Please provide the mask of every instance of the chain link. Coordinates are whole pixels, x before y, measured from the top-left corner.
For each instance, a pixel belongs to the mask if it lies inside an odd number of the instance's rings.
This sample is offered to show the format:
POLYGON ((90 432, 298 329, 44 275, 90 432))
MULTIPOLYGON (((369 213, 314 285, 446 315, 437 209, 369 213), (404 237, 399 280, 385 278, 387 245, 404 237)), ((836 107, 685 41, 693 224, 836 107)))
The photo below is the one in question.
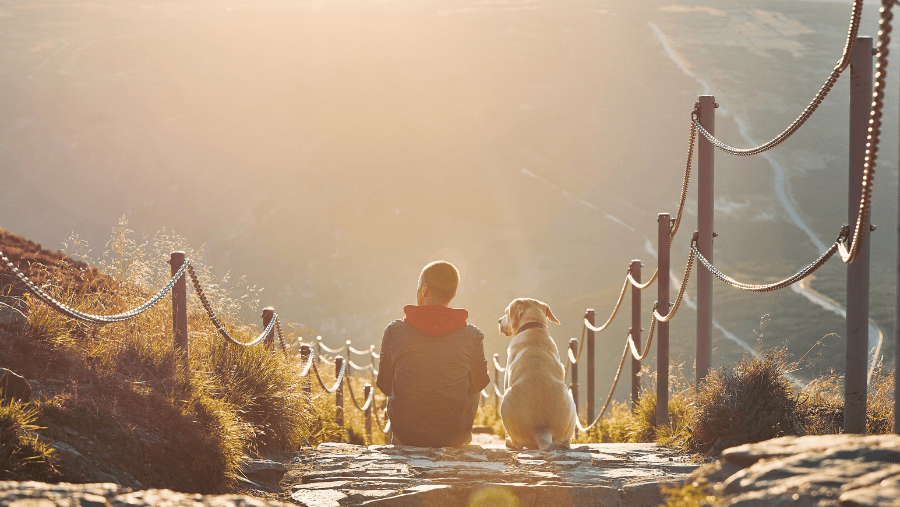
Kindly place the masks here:
POLYGON ((353 389, 348 376, 345 379, 350 397, 352 402, 357 409, 363 412, 370 408, 373 402, 374 398, 374 388, 371 388, 368 396, 366 400, 362 406, 360 406, 353 393, 353 389))
POLYGON ((260 336, 247 343, 241 342, 233 338, 224 327, 214 311, 204 293, 197 276, 192 266, 186 261, 188 272, 192 280, 192 284, 204 308, 220 335, 233 344, 246 347, 251 347, 256 345, 263 341, 266 337, 274 328, 279 319, 276 313, 260 336))
POLYGON ((26 289, 36 297, 56 310, 72 318, 85 322, 104 325, 110 323, 127 321, 136 317, 154 306, 168 293, 190 265, 188 259, 184 262, 177 272, 159 292, 141 306, 123 313, 107 316, 88 314, 72 308, 56 300, 36 285, 17 269, 7 257, 0 250, 0 257, 5 265, 19 280, 25 284, 26 289))
MULTIPOLYGON (((386 409, 380 409, 378 407, 374 407, 373 412, 375 416, 376 424, 378 428, 383 434, 387 434, 390 430, 390 420, 387 419, 386 409), (380 416, 378 414, 383 410, 385 411, 385 417, 386 423, 382 423, 380 416)), ((387 446, 391 443, 386 442, 387 446)))
POLYGON ((769 150, 785 141, 809 119, 830 91, 843 71, 850 63, 850 59, 858 32, 861 17, 863 0, 855 0, 852 11, 848 35, 842 57, 814 98, 794 121, 781 133, 771 140, 755 148, 741 149, 732 147, 720 141, 699 124, 699 118, 692 118, 692 122, 703 136, 715 147, 729 154, 741 156, 748 156, 758 154, 769 150))
POLYGON ((893 17, 891 9, 896 0, 882 0, 882 5, 879 26, 873 97, 869 121, 862 179, 862 188, 857 219, 848 249, 842 241, 838 246, 843 262, 850 263, 854 261, 859 250, 861 241, 866 233, 869 226, 869 217, 871 206, 872 189, 880 140, 882 111, 884 103, 884 94, 890 38, 892 28, 891 21, 893 17))
POLYGON ((315 362, 313 362, 313 370, 318 381, 321 387, 328 393, 334 393, 340 386, 343 380, 345 371, 347 367, 346 363, 342 363, 340 372, 339 372, 335 383, 330 389, 327 387, 322 379, 315 362))
POLYGON ((281 324, 277 314, 274 316, 276 332, 278 337, 281 348, 284 354, 289 353, 285 342, 281 324))
POLYGON ((840 240, 844 235, 843 231, 838 240, 824 253, 815 261, 807 266, 797 273, 783 280, 769 284, 748 284, 740 282, 724 274, 711 263, 692 245, 692 250, 702 264, 716 277, 733 287, 750 292, 769 292, 779 290, 795 283, 807 277, 813 273, 828 261, 838 250, 840 244, 840 240))
POLYGON ((496 357, 492 357, 492 359, 494 367, 498 372, 503 373, 506 371, 506 368, 501 366, 498 362, 496 357))

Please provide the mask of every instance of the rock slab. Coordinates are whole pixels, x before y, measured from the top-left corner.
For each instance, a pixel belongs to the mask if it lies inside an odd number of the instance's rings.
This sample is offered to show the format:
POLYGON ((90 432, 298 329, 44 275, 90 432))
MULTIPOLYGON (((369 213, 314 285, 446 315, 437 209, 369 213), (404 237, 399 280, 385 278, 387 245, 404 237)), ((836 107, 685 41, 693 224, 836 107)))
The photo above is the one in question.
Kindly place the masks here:
POLYGON ((93 507, 155 507, 159 506, 174 507, 297 507, 287 503, 238 495, 209 496, 180 493, 168 490, 142 490, 136 491, 113 484, 51 484, 35 482, 0 482, 0 505, 12 507, 68 507, 72 506, 93 507))
POLYGON ((293 458, 292 465, 306 470, 290 487, 292 501, 307 507, 369 506, 380 507, 431 506, 454 507, 459 506, 518 505, 522 507, 552 505, 579 507, 606 506, 656 506, 663 502, 661 491, 663 487, 681 485, 699 465, 669 449, 652 444, 594 444, 577 446, 568 451, 509 451, 502 445, 490 445, 435 449, 403 446, 361 446, 327 443, 312 449, 304 449, 293 458))
POLYGON ((900 507, 900 435, 863 436, 859 435, 822 435, 820 436, 782 437, 754 444, 748 444, 724 450, 718 461, 698 469, 692 477, 693 483, 710 485, 722 498, 716 506, 742 506, 814 505, 820 507, 854 506, 867 507, 900 507))

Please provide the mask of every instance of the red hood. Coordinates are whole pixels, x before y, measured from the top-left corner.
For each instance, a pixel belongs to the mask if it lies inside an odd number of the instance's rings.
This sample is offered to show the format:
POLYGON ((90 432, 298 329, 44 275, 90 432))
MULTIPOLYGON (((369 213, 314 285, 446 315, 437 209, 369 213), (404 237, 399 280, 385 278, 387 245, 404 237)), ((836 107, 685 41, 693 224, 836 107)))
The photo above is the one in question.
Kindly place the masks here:
POLYGON ((431 336, 440 336, 466 326, 468 314, 467 310, 450 308, 439 305, 428 305, 422 306, 412 305, 408 305, 403 308, 406 315, 404 321, 416 329, 431 336))

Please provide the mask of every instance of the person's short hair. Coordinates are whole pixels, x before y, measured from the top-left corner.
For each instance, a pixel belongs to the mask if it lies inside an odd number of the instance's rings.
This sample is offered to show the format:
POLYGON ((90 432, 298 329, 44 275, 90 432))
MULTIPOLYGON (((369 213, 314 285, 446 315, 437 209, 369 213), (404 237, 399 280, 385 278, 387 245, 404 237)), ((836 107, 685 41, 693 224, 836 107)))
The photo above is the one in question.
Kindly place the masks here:
POLYGON ((424 267, 419 278, 420 286, 423 282, 428 287, 433 295, 434 299, 443 304, 447 304, 455 297, 459 283, 459 273, 454 265, 446 261, 436 261, 429 264, 424 267))

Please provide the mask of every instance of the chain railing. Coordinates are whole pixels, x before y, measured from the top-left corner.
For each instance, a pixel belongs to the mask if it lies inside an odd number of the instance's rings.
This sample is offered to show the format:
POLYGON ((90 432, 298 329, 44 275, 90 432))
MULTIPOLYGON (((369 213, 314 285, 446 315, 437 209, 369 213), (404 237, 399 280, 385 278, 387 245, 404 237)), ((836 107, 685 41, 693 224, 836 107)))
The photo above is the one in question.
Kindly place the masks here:
POLYGON ((185 271, 190 266, 189 262, 183 263, 177 272, 159 292, 143 304, 131 310, 116 315, 96 315, 85 313, 70 307, 58 301, 32 282, 0 251, 0 259, 9 271, 15 275, 25 286, 30 293, 59 312, 69 317, 86 323, 103 325, 118 322, 122 322, 133 319, 159 303, 162 299, 172 288, 185 271))
MULTIPOLYGON (((577 417, 576 426, 582 433, 594 427, 609 407, 629 352, 636 361, 643 361, 647 356, 659 323, 668 323, 676 314, 683 299, 695 257, 713 275, 733 287, 750 292, 768 292, 782 289, 800 281, 812 274, 839 251, 844 263, 852 263, 859 252, 861 241, 867 231, 871 209, 872 187, 880 140, 892 15, 891 9, 897 0, 882 0, 875 72, 874 89, 869 117, 858 211, 852 233, 845 227, 833 245, 813 262, 788 278, 770 284, 751 284, 740 282, 726 275, 703 255, 697 245, 697 233, 691 241, 689 256, 677 298, 664 315, 659 311, 658 304, 654 304, 647 341, 641 352, 634 336, 635 329, 628 333, 623 352, 611 389, 599 414, 585 427, 577 417)), ((374 390, 368 382, 364 387, 364 402, 360 404, 353 393, 350 379, 352 371, 372 371, 373 377, 378 374, 374 362, 380 357, 371 345, 368 351, 353 348, 350 341, 335 349, 325 346, 320 335, 314 343, 315 351, 303 344, 304 364, 300 376, 307 379, 312 371, 324 392, 336 395, 336 414, 341 425, 343 420, 343 385, 349 386, 351 400, 357 409, 366 413, 367 435, 370 439, 371 414, 373 410, 379 429, 387 433, 391 430, 386 413, 383 425, 379 414, 383 409, 376 409, 374 390), (322 377, 317 364, 335 366, 335 382, 330 387, 322 377), (349 358, 351 354, 370 356, 370 365, 358 365, 349 358), (332 362, 322 353, 338 354, 332 362)), ((133 319, 156 305, 179 283, 183 283, 187 272, 201 304, 218 333, 231 344, 248 347, 272 341, 276 333, 283 353, 288 354, 280 321, 274 310, 264 314, 264 330, 259 336, 245 343, 233 338, 216 314, 206 296, 190 260, 185 258, 166 285, 146 302, 131 310, 113 315, 93 315, 70 307, 56 300, 22 274, 4 254, 0 252, 1 263, 21 281, 29 292, 46 304, 68 317, 87 323, 103 325, 133 319)), ((719 140, 701 124, 699 104, 695 104, 691 116, 687 155, 678 211, 670 226, 665 248, 672 248, 682 219, 691 172, 691 165, 698 131, 714 147, 731 155, 750 156, 765 152, 783 143, 805 124, 828 94, 843 71, 849 66, 860 23, 863 0, 854 0, 846 42, 841 58, 813 99, 793 122, 773 139, 756 147, 743 149, 732 147, 719 140)), ((647 282, 638 282, 629 267, 621 290, 609 318, 601 326, 596 326, 585 316, 580 340, 572 339, 566 354, 564 371, 567 379, 572 371, 572 394, 577 407, 577 365, 581 358, 587 334, 605 331, 611 325, 620 309, 629 286, 638 291, 648 288, 662 276, 658 268, 647 282)), ((507 370, 499 362, 496 353, 493 358, 494 384, 481 391, 481 398, 487 399, 493 396, 497 408, 504 393, 499 376, 507 370)), ((304 389, 309 392, 311 380, 307 380, 304 389)))
MULTIPOLYGON (((288 354, 280 319, 273 309, 269 308, 263 311, 264 329, 260 335, 247 342, 242 342, 234 338, 224 326, 211 305, 190 260, 186 258, 164 287, 146 302, 131 310, 113 315, 93 315, 70 307, 55 299, 25 276, 1 250, 0 261, 25 287, 34 296, 63 315, 86 323, 104 325, 134 319, 160 302, 173 288, 179 282, 184 280, 185 271, 189 275, 201 305, 218 333, 229 343, 247 348, 255 346, 271 338, 276 334, 283 353, 288 354)), ((344 350, 350 353, 370 356, 370 365, 360 366, 349 360, 345 361, 338 355, 333 362, 316 354, 309 354, 309 345, 302 345, 300 349, 306 349, 304 365, 298 376, 305 379, 312 371, 323 391, 337 394, 336 405, 336 416, 342 426, 343 407, 342 400, 342 385, 346 382, 352 402, 357 409, 365 413, 366 437, 371 443, 371 415, 375 397, 373 386, 367 382, 364 387, 365 400, 361 405, 353 394, 349 371, 371 371, 376 377, 375 361, 380 357, 371 345, 368 350, 359 350, 352 347, 350 341, 338 349, 331 349, 321 344, 321 337, 318 337, 317 346, 324 350, 336 352, 344 350), (318 362, 336 366, 336 375, 334 384, 328 387, 317 366, 318 362)), ((309 394, 309 385, 303 388, 309 394)), ((379 423, 380 429, 385 427, 379 423)), ((389 431, 389 424, 385 431, 389 431)))

